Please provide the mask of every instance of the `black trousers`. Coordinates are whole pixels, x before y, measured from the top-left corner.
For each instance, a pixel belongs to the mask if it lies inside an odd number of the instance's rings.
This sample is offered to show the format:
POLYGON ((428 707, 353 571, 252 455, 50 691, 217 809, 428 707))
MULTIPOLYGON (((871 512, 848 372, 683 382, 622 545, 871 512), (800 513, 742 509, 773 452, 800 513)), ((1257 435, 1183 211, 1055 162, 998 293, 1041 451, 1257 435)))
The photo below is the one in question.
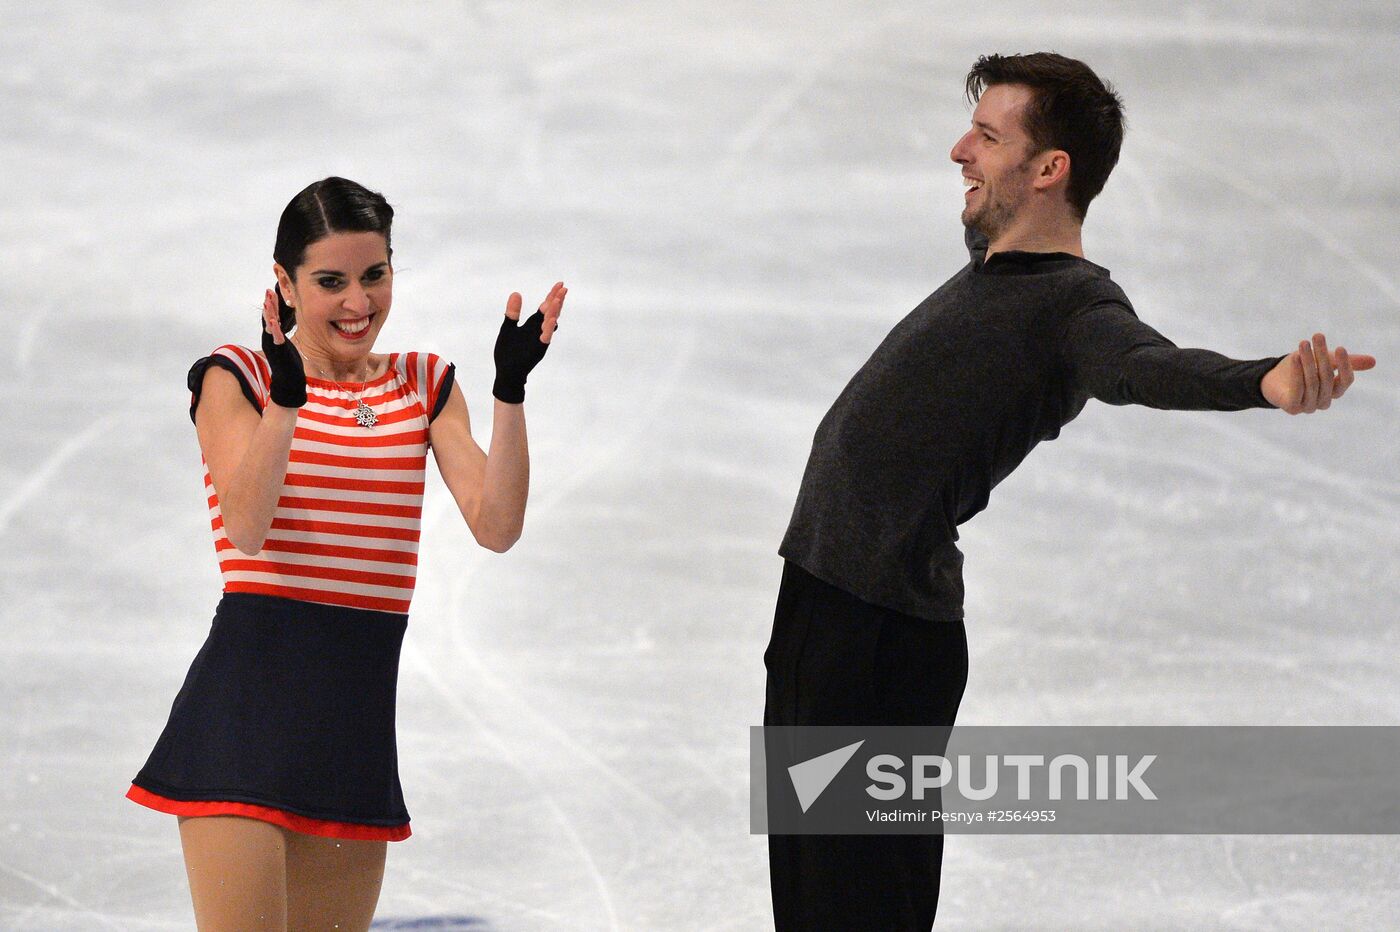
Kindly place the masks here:
MULTIPOLYGON (((930 621, 872 605, 786 561, 778 596, 772 638, 765 654, 767 681, 764 725, 953 725, 966 683, 968 668, 967 645, 963 621, 930 621)), ((938 835, 769 835, 772 898, 776 931, 885 932, 931 929, 936 913, 944 836, 938 835)))

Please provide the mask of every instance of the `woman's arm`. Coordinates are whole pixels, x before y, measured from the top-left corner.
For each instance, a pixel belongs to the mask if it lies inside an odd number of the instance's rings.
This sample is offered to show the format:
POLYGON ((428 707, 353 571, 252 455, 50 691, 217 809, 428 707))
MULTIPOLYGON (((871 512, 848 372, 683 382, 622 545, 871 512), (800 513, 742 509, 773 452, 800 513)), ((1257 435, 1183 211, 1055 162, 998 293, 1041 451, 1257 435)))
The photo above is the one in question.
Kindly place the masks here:
POLYGON ((271 524, 288 466, 289 453, 298 411, 269 402, 261 416, 248 402, 234 374, 218 366, 209 366, 205 372, 195 419, 198 438, 220 506, 227 538, 242 552, 250 555, 260 552, 271 524))
POLYGON ((197 434, 220 507, 226 537, 243 553, 253 555, 262 549, 275 512, 285 478, 299 407, 306 403, 304 367, 297 349, 281 332, 276 295, 270 288, 264 298, 262 346, 271 371, 269 399, 261 415, 251 407, 235 375, 217 366, 209 366, 203 375, 195 415, 197 434))
POLYGON ((495 552, 507 551, 521 536, 529 482, 529 463, 524 410, 523 405, 494 400, 494 418, 489 454, 483 451, 471 435, 468 407, 459 386, 454 381, 444 407, 430 425, 430 442, 438 468, 473 536, 479 544, 495 552))
POLYGON ((508 550, 521 537, 529 483, 529 460, 523 404, 527 375, 543 357, 555 331, 567 291, 563 282, 556 282, 537 312, 526 321, 521 321, 522 296, 518 293, 511 293, 493 353, 497 374, 493 385, 494 417, 489 454, 482 451, 471 435, 467 405, 459 386, 454 382, 442 409, 429 425, 430 442, 438 467, 476 541, 496 553, 508 550))

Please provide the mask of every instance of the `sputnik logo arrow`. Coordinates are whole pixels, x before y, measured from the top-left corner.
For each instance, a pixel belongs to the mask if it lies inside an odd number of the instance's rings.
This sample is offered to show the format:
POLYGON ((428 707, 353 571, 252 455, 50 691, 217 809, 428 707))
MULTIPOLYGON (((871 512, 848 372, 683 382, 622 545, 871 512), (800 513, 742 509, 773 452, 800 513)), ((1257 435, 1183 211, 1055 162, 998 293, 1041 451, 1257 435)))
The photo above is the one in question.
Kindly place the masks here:
POLYGON ((804 814, 823 792, 860 747, 865 743, 864 739, 857 742, 789 767, 788 771, 799 801, 801 809, 804 814))

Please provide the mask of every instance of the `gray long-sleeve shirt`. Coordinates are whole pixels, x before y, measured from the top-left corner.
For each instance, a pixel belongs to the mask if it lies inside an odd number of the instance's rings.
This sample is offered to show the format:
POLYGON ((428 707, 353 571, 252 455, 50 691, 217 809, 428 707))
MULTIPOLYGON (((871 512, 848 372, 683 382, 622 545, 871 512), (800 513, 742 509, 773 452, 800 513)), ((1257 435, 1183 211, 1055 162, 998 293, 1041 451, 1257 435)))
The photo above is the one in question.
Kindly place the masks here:
POLYGON ((778 553, 824 580, 868 602, 931 620, 962 619, 964 591, 957 527, 986 507, 990 492, 1041 441, 1054 439, 1092 397, 1112 405, 1139 404, 1162 409, 1229 411, 1271 406, 1260 393, 1259 381, 1283 356, 1241 362, 1206 349, 1181 348, 1137 318, 1126 296, 1104 268, 1067 253, 1002 252, 984 262, 985 242, 968 237, 971 262, 900 321, 848 384, 818 426, 794 512, 778 553))

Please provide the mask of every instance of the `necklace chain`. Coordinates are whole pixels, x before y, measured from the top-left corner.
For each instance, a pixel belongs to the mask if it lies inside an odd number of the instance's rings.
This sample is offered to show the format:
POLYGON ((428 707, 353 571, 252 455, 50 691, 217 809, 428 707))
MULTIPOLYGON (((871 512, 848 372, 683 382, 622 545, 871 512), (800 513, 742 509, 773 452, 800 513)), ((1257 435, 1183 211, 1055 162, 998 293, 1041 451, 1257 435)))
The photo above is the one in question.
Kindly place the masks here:
POLYGON ((330 382, 353 396, 357 404, 355 412, 356 421, 361 426, 367 428, 373 428, 377 422, 377 416, 371 407, 365 403, 360 396, 370 380, 368 379, 360 383, 358 391, 351 389, 334 378, 318 365, 313 362, 313 367, 330 382))

